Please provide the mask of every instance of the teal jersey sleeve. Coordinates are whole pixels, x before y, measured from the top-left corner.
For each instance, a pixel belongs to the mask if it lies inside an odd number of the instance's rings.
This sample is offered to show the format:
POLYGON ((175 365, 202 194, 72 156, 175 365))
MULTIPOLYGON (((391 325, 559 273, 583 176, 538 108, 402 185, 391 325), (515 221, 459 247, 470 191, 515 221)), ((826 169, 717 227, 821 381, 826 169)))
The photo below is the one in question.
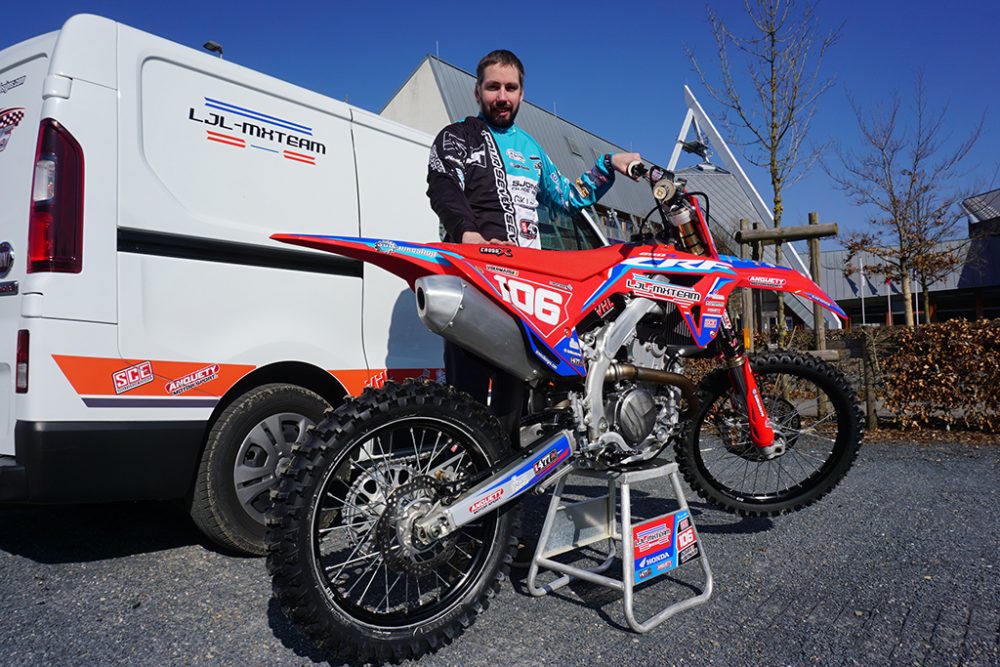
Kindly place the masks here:
POLYGON ((560 173, 555 165, 543 152, 541 156, 542 169, 540 181, 540 195, 549 205, 571 213, 593 205, 613 186, 615 174, 613 169, 609 169, 606 164, 606 154, 598 158, 594 167, 580 176, 574 183, 560 173))

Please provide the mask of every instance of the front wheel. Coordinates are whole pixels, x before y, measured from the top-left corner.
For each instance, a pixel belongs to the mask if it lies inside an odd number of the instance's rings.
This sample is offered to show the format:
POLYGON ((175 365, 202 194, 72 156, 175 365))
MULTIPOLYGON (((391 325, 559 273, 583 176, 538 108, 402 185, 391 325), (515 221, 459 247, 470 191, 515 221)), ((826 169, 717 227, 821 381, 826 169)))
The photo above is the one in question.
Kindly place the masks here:
POLYGON ((751 442, 744 398, 733 391, 727 370, 718 370, 708 375, 699 387, 701 404, 691 423, 687 436, 676 445, 677 462, 688 483, 704 499, 721 508, 743 515, 769 516, 800 509, 820 499, 841 481, 857 456, 863 436, 863 424, 856 397, 843 374, 832 366, 812 356, 782 352, 757 355, 751 358, 751 365, 778 444, 784 450, 776 456, 764 456, 751 442))
POLYGON ((511 563, 514 546, 514 514, 508 509, 492 512, 438 541, 420 542, 413 528, 450 486, 485 474, 504 454, 506 438, 497 420, 469 397, 450 388, 428 383, 409 382, 368 391, 329 414, 295 455, 281 479, 268 520, 268 567, 273 579, 273 589, 286 614, 323 649, 339 656, 381 661, 416 657, 451 640, 469 626, 494 596, 511 563))

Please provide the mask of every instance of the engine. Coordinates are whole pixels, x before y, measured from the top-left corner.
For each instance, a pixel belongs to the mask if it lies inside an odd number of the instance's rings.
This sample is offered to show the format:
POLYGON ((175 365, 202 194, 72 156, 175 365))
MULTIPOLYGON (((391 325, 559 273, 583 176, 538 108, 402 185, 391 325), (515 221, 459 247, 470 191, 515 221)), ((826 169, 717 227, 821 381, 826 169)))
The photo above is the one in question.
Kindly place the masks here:
POLYGON ((641 454, 654 455, 674 437, 679 435, 683 397, 683 392, 676 383, 681 376, 677 375, 682 365, 679 359, 669 359, 662 348, 654 343, 635 340, 628 347, 630 364, 620 364, 612 367, 611 373, 621 376, 604 387, 605 411, 610 429, 618 433, 628 446, 641 454))
POLYGON ((619 383, 628 385, 606 393, 606 414, 610 419, 611 428, 617 431, 629 445, 636 446, 653 433, 660 408, 650 391, 633 383, 619 383))

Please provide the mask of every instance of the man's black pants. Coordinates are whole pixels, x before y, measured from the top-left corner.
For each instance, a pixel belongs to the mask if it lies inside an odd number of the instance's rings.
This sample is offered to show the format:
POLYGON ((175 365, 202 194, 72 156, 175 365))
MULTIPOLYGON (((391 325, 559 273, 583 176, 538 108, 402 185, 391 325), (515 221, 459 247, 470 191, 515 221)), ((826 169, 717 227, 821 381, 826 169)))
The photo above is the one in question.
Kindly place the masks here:
POLYGON ((490 399, 489 407, 510 437, 511 444, 515 448, 519 446, 519 427, 524 399, 524 382, 499 369, 472 353, 449 341, 445 341, 445 367, 447 383, 459 390, 466 392, 475 400, 486 406, 488 395, 490 399), (494 383, 490 394, 490 380, 494 383))

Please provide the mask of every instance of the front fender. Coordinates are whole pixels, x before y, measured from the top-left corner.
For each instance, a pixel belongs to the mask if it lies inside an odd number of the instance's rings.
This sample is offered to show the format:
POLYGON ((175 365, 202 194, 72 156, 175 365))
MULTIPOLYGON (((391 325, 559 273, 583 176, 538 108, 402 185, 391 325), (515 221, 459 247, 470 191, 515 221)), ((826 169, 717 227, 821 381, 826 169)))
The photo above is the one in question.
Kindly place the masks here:
POLYGON ((826 308, 846 322, 848 319, 846 314, 829 295, 824 292, 816 283, 806 276, 793 269, 768 263, 729 256, 723 256, 719 258, 730 263, 736 275, 735 287, 787 292, 801 296, 826 308))
POLYGON ((447 258, 456 256, 451 252, 429 245, 390 240, 356 237, 295 234, 274 234, 269 238, 282 242, 316 249, 341 255, 376 265, 405 280, 412 290, 415 280, 428 275, 446 273, 450 263, 447 258))

